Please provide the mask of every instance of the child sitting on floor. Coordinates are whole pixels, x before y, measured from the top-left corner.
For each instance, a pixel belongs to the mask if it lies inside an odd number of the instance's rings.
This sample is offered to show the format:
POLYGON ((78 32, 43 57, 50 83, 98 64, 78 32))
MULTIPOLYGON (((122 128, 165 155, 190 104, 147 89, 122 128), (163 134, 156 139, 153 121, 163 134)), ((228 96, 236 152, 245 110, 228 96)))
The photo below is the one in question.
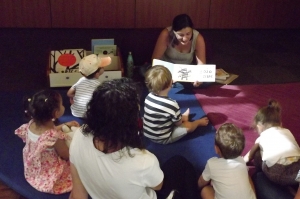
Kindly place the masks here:
POLYGON ((104 72, 104 67, 111 63, 111 57, 100 57, 94 54, 92 54, 87 56, 80 60, 79 67, 79 71, 83 76, 68 90, 67 95, 70 99, 72 115, 76 117, 83 118, 85 114, 87 107, 86 107, 95 89, 100 83, 98 79, 104 72))
POLYGON ((188 133, 192 132, 199 126, 206 126, 209 121, 207 117, 202 118, 192 122, 188 122, 189 108, 185 113, 181 114, 179 105, 176 101, 168 97, 168 94, 172 86, 172 76, 170 72, 166 67, 162 66, 154 66, 146 72, 145 79, 146 85, 150 92, 147 96, 145 100, 144 113, 143 125, 144 135, 153 141, 162 144, 166 144, 174 142, 182 138, 188 133))
POLYGON ((257 113, 254 119, 254 122, 259 135, 250 151, 245 155, 244 160, 247 162, 253 159, 257 170, 262 170, 265 175, 272 181, 278 184, 283 185, 297 185, 296 177, 300 168, 300 149, 297 142, 294 137, 292 133, 287 129, 282 127, 281 114, 281 108, 279 102, 272 99, 268 101, 268 105, 261 108, 257 113))
POLYGON ((249 176, 246 164, 242 157, 240 156, 244 148, 245 144, 245 138, 241 130, 234 125, 230 123, 224 123, 217 131, 215 137, 215 151, 221 157, 214 157, 209 159, 207 163, 203 172, 198 181, 198 185, 201 190, 201 195, 202 199, 215 199, 226 198, 231 199, 235 198, 242 199, 255 199, 254 187, 252 182, 249 176))
MULTIPOLYGON (((54 194, 62 194, 71 191, 72 187, 72 183, 69 158, 69 149, 66 143, 66 134, 62 132, 62 125, 58 126, 55 126, 54 121, 63 115, 65 109, 62 103, 62 98, 59 93, 51 90, 44 90, 34 94, 32 98, 28 98, 24 101, 26 117, 27 116, 32 119, 26 124, 24 124, 15 130, 15 134, 19 136, 25 143, 23 150, 24 171, 25 177, 29 184, 39 191, 54 194)), ((79 127, 79 124, 75 121, 66 122, 66 125, 79 127)))

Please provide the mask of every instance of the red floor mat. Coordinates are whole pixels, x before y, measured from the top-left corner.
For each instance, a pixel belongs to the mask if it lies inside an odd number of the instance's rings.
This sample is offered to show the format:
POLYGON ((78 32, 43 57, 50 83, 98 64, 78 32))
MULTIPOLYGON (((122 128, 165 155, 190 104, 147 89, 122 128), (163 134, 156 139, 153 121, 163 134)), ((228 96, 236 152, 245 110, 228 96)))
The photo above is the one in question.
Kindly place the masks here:
POLYGON ((243 155, 247 152, 253 144, 258 135, 251 127, 252 125, 253 118, 260 107, 266 105, 269 99, 272 98, 278 100, 282 107, 282 119, 284 127, 290 129, 299 144, 300 142, 300 83, 289 83, 287 84, 250 85, 244 85, 240 86, 230 85, 214 85, 205 89, 200 89, 194 90, 197 99, 213 125, 217 129, 222 124, 226 122, 231 122, 243 129, 246 137, 246 146, 243 155))

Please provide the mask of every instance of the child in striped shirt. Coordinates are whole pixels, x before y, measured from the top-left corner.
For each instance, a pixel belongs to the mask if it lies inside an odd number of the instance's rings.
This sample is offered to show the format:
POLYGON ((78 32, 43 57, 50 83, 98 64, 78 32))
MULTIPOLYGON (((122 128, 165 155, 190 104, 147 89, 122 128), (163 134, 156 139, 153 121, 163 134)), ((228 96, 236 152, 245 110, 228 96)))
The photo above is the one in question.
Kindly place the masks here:
POLYGON ((145 75, 146 85, 150 92, 147 96, 145 100, 144 113, 143 125, 144 135, 150 139, 154 142, 162 144, 166 144, 174 142, 182 138, 188 133, 192 132, 199 126, 206 126, 209 121, 207 117, 202 118, 191 122, 188 120, 189 112, 189 108, 185 113, 181 114, 179 105, 176 101, 168 97, 168 94, 172 86, 172 76, 170 72, 166 67, 157 65, 159 66, 154 66, 147 71, 145 75))
POLYGON ((76 117, 83 118, 85 114, 87 108, 87 104, 90 100, 95 89, 100 83, 98 79, 100 75, 104 74, 104 67, 111 63, 111 57, 101 57, 101 58, 94 54, 92 54, 85 57, 80 61, 79 66, 79 71, 83 76, 68 90, 67 95, 70 99, 72 115, 76 117))

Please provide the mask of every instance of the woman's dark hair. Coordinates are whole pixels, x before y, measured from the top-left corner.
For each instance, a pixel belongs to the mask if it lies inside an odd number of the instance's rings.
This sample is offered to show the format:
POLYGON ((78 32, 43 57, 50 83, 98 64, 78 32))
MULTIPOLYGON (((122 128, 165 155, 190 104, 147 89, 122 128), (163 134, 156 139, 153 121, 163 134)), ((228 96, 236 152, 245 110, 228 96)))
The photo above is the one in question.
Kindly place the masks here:
POLYGON ((193 29, 194 27, 193 23, 190 17, 186 14, 179 14, 181 15, 177 15, 173 20, 172 27, 172 29, 174 31, 171 31, 170 30, 169 41, 171 41, 172 46, 177 45, 179 43, 177 39, 175 39, 176 37, 174 33, 175 30, 175 32, 183 29, 189 27, 193 29))
POLYGON ((241 129, 231 123, 226 123, 222 125, 221 125, 217 131, 215 137, 215 145, 218 146, 221 152, 223 157, 226 159, 233 159, 241 155, 242 152, 245 146, 245 138, 243 133, 241 129))
POLYGON ((122 78, 120 79, 110 80, 104 82, 96 88, 88 105, 85 119, 85 123, 83 126, 83 133, 87 135, 92 134, 94 138, 104 141, 104 148, 103 152, 106 153, 111 150, 120 149, 126 147, 130 156, 129 147, 135 148, 144 149, 141 132, 139 132, 138 120, 139 114, 139 101, 136 87, 132 81, 127 78, 122 78))
POLYGON ((23 99, 23 103, 25 114, 28 118, 32 118, 36 123, 37 125, 41 125, 50 120, 53 119, 55 110, 59 109, 59 105, 61 98, 60 94, 57 92, 49 89, 47 90, 43 90, 36 93, 31 97, 24 97, 23 99))
POLYGON ((257 113, 254 118, 254 126, 256 126, 260 121, 263 125, 268 124, 272 126, 281 126, 281 107, 278 101, 273 99, 271 99, 268 101, 268 105, 261 108, 257 113))
POLYGON ((183 29, 189 27, 193 29, 194 26, 192 21, 190 17, 186 14, 181 14, 179 15, 178 15, 173 19, 172 28, 174 31, 178 31, 183 29))

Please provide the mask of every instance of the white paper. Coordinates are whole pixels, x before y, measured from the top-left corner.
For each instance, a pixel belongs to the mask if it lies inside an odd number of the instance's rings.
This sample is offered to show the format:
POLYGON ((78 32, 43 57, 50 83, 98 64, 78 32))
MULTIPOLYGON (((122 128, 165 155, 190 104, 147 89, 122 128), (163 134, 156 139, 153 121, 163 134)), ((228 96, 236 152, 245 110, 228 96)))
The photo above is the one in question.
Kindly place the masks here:
POLYGON ((207 64, 199 65, 174 64, 169 62, 168 62, 156 59, 153 59, 152 66, 159 65, 161 65, 169 69, 172 75, 173 82, 174 81, 185 82, 197 82, 195 81, 202 82, 215 82, 216 69, 216 65, 207 64))

